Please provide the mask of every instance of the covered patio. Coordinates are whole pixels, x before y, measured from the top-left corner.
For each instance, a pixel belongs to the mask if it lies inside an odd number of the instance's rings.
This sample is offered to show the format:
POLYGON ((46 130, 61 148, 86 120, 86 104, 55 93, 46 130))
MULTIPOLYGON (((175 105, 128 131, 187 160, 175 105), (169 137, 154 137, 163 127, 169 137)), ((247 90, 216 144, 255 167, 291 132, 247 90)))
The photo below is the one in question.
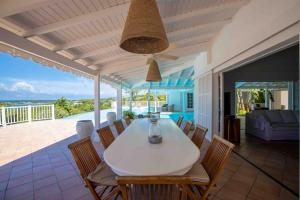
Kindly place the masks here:
MULTIPOLYGON (((74 122, 59 120, 52 121, 37 122, 30 124, 19 124, 0 129, 0 137, 1 147, 7 147, 1 149, 0 158, 1 162, 0 171, 0 199, 13 200, 78 200, 76 199, 92 200, 93 198, 81 179, 79 172, 70 152, 67 145, 79 139, 76 133, 74 122)), ((235 154, 232 154, 217 185, 212 192, 210 199, 268 199, 298 199, 287 190, 264 174, 259 170, 235 154)), ((103 146, 98 142, 93 143, 101 156, 103 153, 103 146)), ((209 144, 208 140, 202 145, 201 152, 205 152, 209 144)), ((260 157, 254 151, 252 156, 260 157)), ((205 153, 201 153, 202 158, 205 153)), ((289 163, 293 166, 295 164, 289 163)))
MULTIPOLYGON (((144 54, 133 54, 119 48, 119 44, 131 0, 31 0, 23 1, 15 0, 5 0, 0 3, 0 51, 6 53, 35 61, 44 65, 94 80, 94 128, 97 130, 108 124, 100 122, 100 82, 105 82, 117 89, 116 106, 117 119, 123 119, 123 111, 134 111, 135 102, 133 98, 133 91, 140 90, 147 94, 146 112, 190 112, 193 116, 193 122, 209 128, 205 140, 201 147, 200 161, 204 156, 215 134, 223 137, 223 119, 224 105, 222 105, 223 95, 223 72, 232 69, 278 50, 299 42, 299 2, 292 0, 285 4, 279 0, 274 3, 268 0, 211 0, 207 1, 191 0, 158 0, 157 2, 170 44, 167 50, 151 56, 144 54), (146 76, 149 69, 149 58, 157 60, 162 81, 146 83, 146 76), (157 95, 165 92, 166 98, 163 103, 158 102, 157 95), (129 94, 126 101, 124 93, 129 94), (150 94, 155 98, 151 101, 150 94), (264 14, 269 9, 270 13, 264 14), (167 110, 162 109, 167 106, 167 110)), ((94 199, 80 176, 77 166, 68 148, 69 144, 79 140, 75 130, 75 123, 71 121, 53 120, 0 127, 0 153, 0 200, 54 199, 59 200, 94 199)), ((236 152, 230 156, 222 174, 210 194, 209 199, 297 199, 299 196, 297 188, 299 181, 289 174, 279 181, 263 171, 236 152)), ((103 158, 104 147, 97 138, 93 143, 99 156, 103 158)), ((115 138, 120 137, 115 128, 111 130, 115 138)), ((293 161, 286 163, 287 169, 294 165, 293 161)), ((248 151, 247 146, 242 151, 248 151)))

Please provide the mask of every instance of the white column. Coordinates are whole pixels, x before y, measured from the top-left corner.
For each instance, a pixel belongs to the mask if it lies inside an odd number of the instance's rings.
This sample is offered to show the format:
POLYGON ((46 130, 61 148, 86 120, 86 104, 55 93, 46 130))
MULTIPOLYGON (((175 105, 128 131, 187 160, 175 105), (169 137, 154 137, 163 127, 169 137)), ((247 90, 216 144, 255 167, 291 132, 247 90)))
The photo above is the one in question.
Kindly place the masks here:
POLYGON ((32 122, 32 107, 30 104, 28 107, 28 122, 32 122))
POLYGON ((54 103, 51 107, 52 111, 52 120, 55 120, 55 110, 54 103))
POLYGON ((117 88, 117 96, 116 100, 117 100, 116 104, 117 108, 117 119, 121 119, 122 117, 122 85, 119 85, 117 88))
POLYGON ((94 112, 95 128, 96 130, 100 128, 100 118, 101 120, 100 115, 100 74, 99 74, 95 76, 94 81, 94 112))

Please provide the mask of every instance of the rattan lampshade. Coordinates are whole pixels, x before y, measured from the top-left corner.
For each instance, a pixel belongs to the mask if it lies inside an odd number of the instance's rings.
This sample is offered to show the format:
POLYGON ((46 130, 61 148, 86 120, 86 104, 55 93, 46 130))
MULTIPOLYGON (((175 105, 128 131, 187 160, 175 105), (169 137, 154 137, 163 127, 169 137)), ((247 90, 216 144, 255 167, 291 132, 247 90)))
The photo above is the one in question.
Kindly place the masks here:
POLYGON ((154 60, 152 60, 150 64, 146 79, 147 82, 158 82, 162 80, 159 68, 157 62, 154 60))
POLYGON ((121 48, 129 52, 141 54, 149 54, 158 53, 168 48, 169 44, 166 34, 157 5, 155 0, 132 0, 129 10, 122 36, 120 44, 121 48))

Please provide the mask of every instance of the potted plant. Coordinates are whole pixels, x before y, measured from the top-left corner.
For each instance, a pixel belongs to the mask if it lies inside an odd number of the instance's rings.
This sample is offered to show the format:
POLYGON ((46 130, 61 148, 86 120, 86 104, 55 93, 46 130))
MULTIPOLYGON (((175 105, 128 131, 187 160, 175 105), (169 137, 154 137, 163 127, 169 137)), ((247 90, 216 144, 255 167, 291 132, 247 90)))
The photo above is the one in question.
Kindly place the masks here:
POLYGON ((129 111, 124 111, 123 114, 124 118, 128 117, 130 119, 134 119, 135 114, 134 113, 134 112, 127 110, 129 111))

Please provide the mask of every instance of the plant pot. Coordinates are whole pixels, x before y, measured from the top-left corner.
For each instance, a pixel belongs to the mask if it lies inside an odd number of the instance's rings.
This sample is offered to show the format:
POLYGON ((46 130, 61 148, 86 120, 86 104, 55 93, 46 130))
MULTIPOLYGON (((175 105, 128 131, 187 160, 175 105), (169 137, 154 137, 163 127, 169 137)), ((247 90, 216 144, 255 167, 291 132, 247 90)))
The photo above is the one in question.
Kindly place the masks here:
POLYGON ((116 122, 116 113, 114 112, 108 112, 106 116, 107 118, 108 124, 111 125, 112 125, 115 120, 116 122))
POLYGON ((92 120, 79 120, 81 121, 77 121, 76 128, 77 133, 81 139, 88 137, 91 137, 92 133, 94 129, 94 126, 92 120))

